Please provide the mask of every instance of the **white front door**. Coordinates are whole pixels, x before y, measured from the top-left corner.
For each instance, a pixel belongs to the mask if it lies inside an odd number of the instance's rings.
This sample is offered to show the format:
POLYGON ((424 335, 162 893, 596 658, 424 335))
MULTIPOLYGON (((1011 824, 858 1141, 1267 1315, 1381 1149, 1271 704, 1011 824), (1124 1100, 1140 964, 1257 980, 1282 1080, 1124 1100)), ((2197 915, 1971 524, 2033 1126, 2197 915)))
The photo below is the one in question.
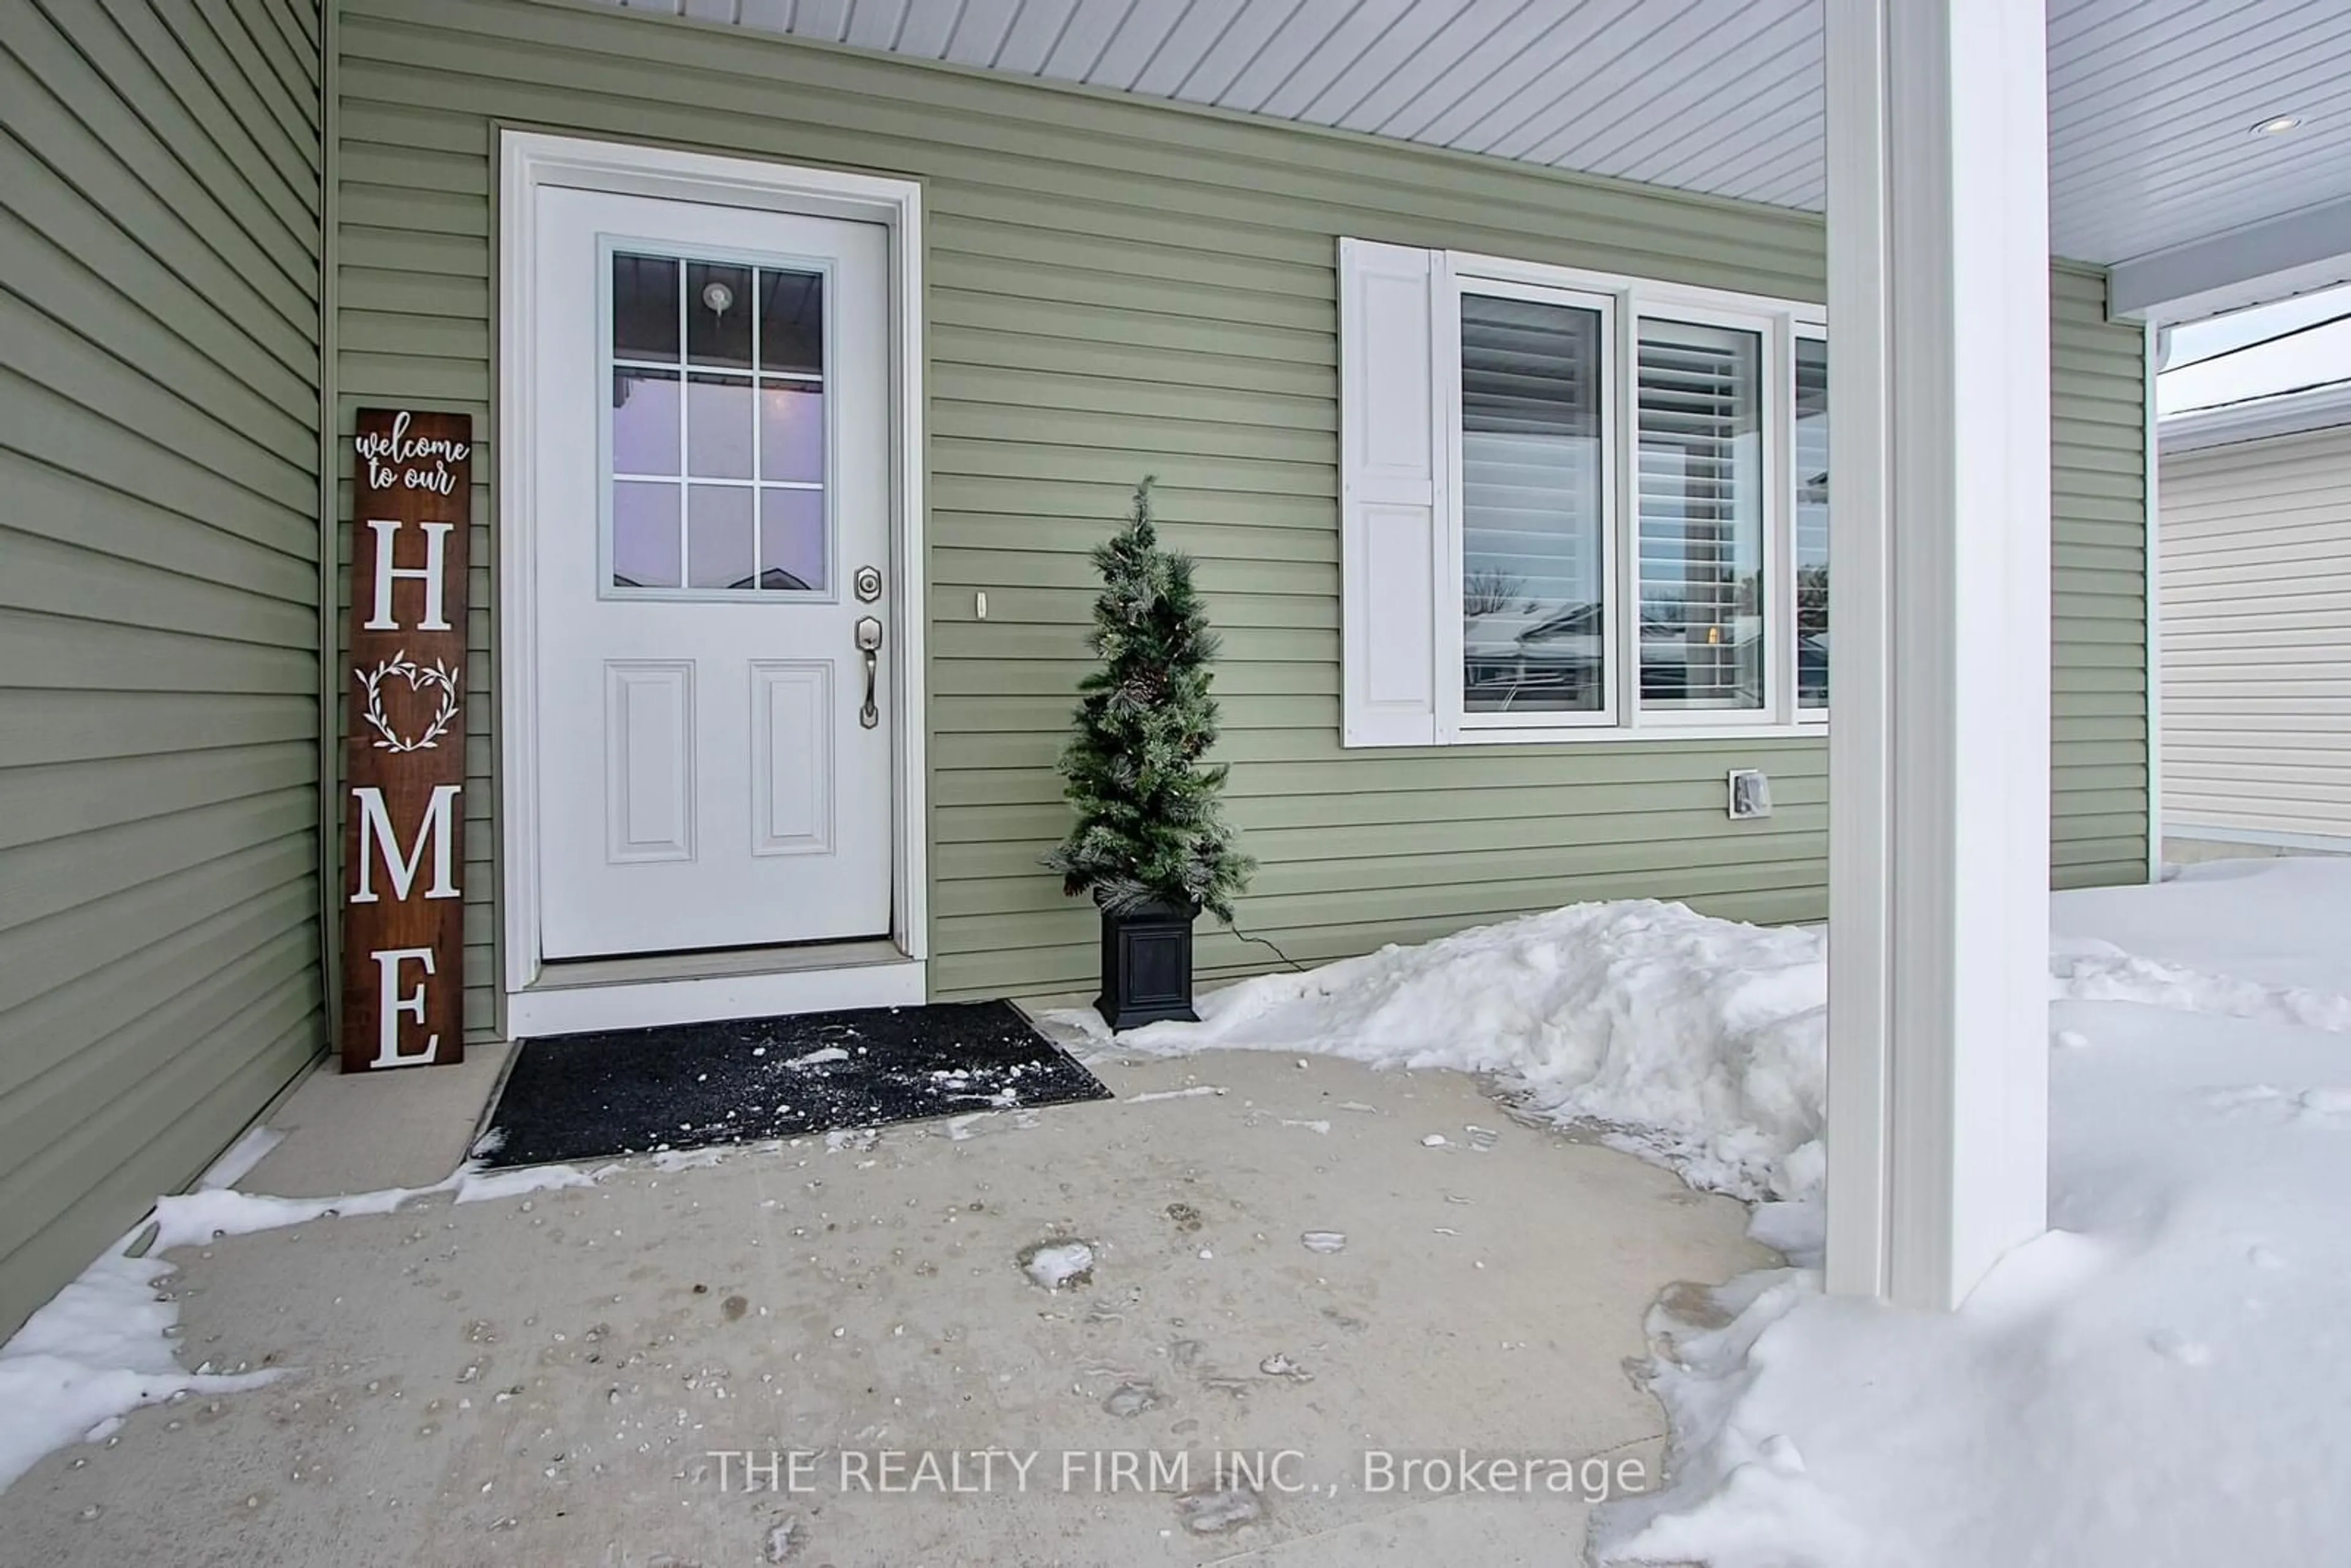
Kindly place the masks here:
POLYGON ((886 230, 873 224, 551 187, 537 200, 532 353, 537 428, 523 433, 534 475, 535 648, 535 672, 541 951, 552 960, 882 936, 890 931, 893 643, 886 230))

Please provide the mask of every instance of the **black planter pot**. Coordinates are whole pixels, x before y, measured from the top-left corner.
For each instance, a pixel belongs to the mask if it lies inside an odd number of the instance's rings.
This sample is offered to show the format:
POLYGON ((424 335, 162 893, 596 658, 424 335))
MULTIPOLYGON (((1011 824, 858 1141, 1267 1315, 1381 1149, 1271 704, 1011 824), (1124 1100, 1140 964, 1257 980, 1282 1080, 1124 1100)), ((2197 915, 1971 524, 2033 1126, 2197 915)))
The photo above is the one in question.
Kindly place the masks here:
POLYGON ((1196 904, 1154 901, 1117 914, 1105 910, 1101 915, 1102 992, 1094 1006, 1114 1030, 1165 1019, 1198 1020, 1193 1006, 1193 924, 1200 910, 1196 904))

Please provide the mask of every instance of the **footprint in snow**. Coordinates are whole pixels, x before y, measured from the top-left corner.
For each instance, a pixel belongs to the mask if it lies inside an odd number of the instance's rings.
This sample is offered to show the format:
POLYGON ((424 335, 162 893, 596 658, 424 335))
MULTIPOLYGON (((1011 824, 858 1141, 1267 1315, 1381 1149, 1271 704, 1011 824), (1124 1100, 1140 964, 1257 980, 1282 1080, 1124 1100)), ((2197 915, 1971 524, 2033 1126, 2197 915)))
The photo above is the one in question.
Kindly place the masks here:
POLYGON ((2225 1114, 2257 1107, 2273 1108, 2292 1120, 2324 1127, 2351 1126, 2351 1089, 2327 1085, 2292 1092, 2263 1083, 2211 1092, 2207 1097, 2207 1103, 2225 1114))
POLYGON ((2322 1087, 2304 1091, 2294 1096, 2297 1119, 2329 1125, 2338 1125, 2351 1121, 2351 1089, 2322 1087))

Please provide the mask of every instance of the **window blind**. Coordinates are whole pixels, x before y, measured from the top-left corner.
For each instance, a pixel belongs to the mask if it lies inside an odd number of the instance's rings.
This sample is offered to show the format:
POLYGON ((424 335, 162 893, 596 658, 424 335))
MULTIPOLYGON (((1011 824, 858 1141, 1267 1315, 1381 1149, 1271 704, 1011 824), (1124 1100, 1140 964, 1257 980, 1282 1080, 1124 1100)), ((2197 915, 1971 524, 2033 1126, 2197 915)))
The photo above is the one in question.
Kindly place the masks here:
POLYGON ((1764 698, 1761 582, 1764 524, 1761 444, 1761 337, 1756 331, 1646 319, 1639 328, 1636 372, 1638 559, 1642 703, 1657 709, 1743 709, 1761 707, 1764 698))
POLYGON ((1468 713, 1599 712, 1606 701, 1605 525, 1601 404, 1602 316, 1599 310, 1545 301, 1465 293, 1460 299, 1464 708, 1468 713))
POLYGON ((1793 534, 1796 580, 1797 689, 1800 706, 1823 708, 1828 702, 1829 437, 1827 394, 1827 344, 1820 339, 1799 338, 1794 344, 1795 410, 1794 452, 1796 499, 1793 534))

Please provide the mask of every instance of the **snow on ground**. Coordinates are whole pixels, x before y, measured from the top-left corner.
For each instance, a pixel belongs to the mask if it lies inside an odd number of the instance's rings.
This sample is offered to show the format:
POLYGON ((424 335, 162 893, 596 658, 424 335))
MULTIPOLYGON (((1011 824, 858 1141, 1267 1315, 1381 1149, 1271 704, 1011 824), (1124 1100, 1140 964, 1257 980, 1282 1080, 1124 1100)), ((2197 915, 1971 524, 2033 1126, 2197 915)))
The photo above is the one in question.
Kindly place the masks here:
POLYGON ((177 1318, 176 1305, 158 1296, 158 1283, 172 1266, 156 1258, 132 1259, 110 1252, 58 1293, 0 1348, 0 1490, 50 1451, 79 1440, 102 1438, 129 1410, 186 1394, 223 1392, 258 1386, 280 1375, 275 1371, 226 1375, 188 1371, 176 1362, 170 1335, 177 1318))
POLYGON ((158 1199, 146 1256, 125 1256, 138 1231, 101 1257, 30 1318, 0 1349, 0 1492, 50 1451, 85 1438, 103 1437, 133 1408, 192 1394, 225 1392, 259 1386, 292 1369, 218 1374, 208 1364, 187 1370, 173 1354, 179 1312, 167 1289, 174 1267, 161 1255, 172 1248, 300 1224, 322 1218, 392 1212, 412 1199, 448 1192, 457 1204, 515 1197, 553 1188, 591 1185, 617 1165, 591 1172, 558 1165, 483 1173, 471 1160, 430 1187, 395 1188, 324 1198, 285 1198, 235 1190, 232 1186, 278 1142, 279 1134, 257 1128, 234 1147, 187 1193, 158 1199))
POLYGON ((2347 940, 2342 902, 2351 862, 2336 857, 2222 860, 2189 867, 2176 879, 2158 885, 2079 891, 2060 895, 2057 926, 2078 936, 2101 938, 2130 953, 2274 986, 2351 995, 2351 938, 2347 940))
MULTIPOLYGON (((438 1183, 416 1188, 393 1187, 321 1198, 289 1198, 204 1186, 185 1194, 158 1198, 152 1218, 158 1230, 150 1249, 153 1251, 302 1224, 320 1218, 385 1214, 413 1199, 450 1192, 457 1204, 495 1199, 565 1187, 590 1186, 617 1164, 590 1173, 562 1164, 486 1172, 469 1160, 438 1183)), ((705 1159, 664 1164, 656 1157, 655 1167, 667 1170, 716 1162, 705 1159)))
POLYGON ((1946 1317, 1822 1298, 1810 1270, 1748 1277, 1724 1295, 1735 1320, 1712 1331, 1653 1321, 1676 1347, 1656 1385, 1674 1420, 1677 1491, 1608 1519, 1602 1561, 1748 1563, 2220 1565, 2339 1562, 2350 1520, 2351 1406, 2339 1369, 2351 1344, 2351 1040, 2323 1031, 2127 1004, 2065 1002, 2054 1011, 2085 1042, 2053 1056, 2053 1232, 2006 1258, 1959 1312, 1946 1317))
MULTIPOLYGON (((563 1164, 484 1171, 479 1157, 493 1152, 495 1134, 475 1145, 471 1157, 441 1181, 416 1188, 394 1187, 327 1197, 290 1198, 239 1190, 235 1186, 282 1138, 274 1130, 253 1128, 184 1194, 159 1197, 149 1222, 99 1259, 0 1345, 0 1492, 49 1451, 109 1429, 131 1409, 182 1395, 255 1387, 293 1369, 216 1375, 208 1364, 189 1372, 173 1356, 179 1314, 167 1291, 173 1266, 162 1256, 172 1249, 336 1218, 390 1213, 415 1200, 446 1194, 456 1204, 514 1198, 549 1190, 593 1186, 624 1166, 615 1162, 587 1170, 563 1164), (132 1258, 125 1250, 152 1226, 144 1256, 132 1258)), ((731 1149, 710 1148, 648 1155, 645 1166, 666 1174, 718 1164, 731 1149)), ((872 1130, 828 1134, 827 1153, 872 1148, 872 1130)))
MULTIPOLYGON (((1165 1055, 1218 1047, 1327 1052, 1386 1066, 1481 1071, 1530 1113, 1587 1126, 1706 1186, 1757 1202, 1753 1233, 1798 1266, 1749 1275, 1717 1292, 1702 1322, 1652 1320, 1664 1351, 1651 1373, 1674 1422, 1672 1489, 1603 1511, 1593 1549, 1604 1563, 1705 1562, 1716 1568, 1974 1568, 1988 1563, 2189 1568, 2338 1562, 2351 1527, 2351 1400, 2342 1371, 2351 1340, 2351 860, 2220 862, 2159 886, 2059 895, 2052 946, 2053 1233, 2011 1254, 1956 1314, 1914 1312, 1822 1296, 1816 1274, 1826 977, 1817 933, 1737 925, 1651 901, 1577 906, 1292 975, 1249 980, 1203 998, 1201 1024, 1162 1024, 1119 1037, 1115 1048, 1165 1055)), ((109 1254, 0 1348, 0 1489, 39 1457, 147 1402, 257 1382, 176 1363, 165 1261, 109 1254)), ((469 1201, 600 1178, 568 1166, 481 1175, 466 1166, 433 1187, 293 1201, 212 1186, 160 1203, 155 1249, 340 1214, 381 1213, 428 1193, 469 1201)), ((961 1138, 985 1112, 947 1124, 961 1138)))
MULTIPOLYGON (((2058 895, 2052 946, 2052 1232, 2005 1259, 1956 1314, 1926 1313, 1824 1297, 1810 1266, 1752 1273, 1716 1292, 1702 1322, 1652 1319, 1664 1351, 1651 1373, 1674 1424, 1671 1489, 1602 1511, 1593 1549, 1603 1563, 1705 1562, 1714 1568, 1976 1568, 1990 1563, 2184 1568, 2338 1562, 2351 1531, 2351 860, 2219 862, 2158 886, 2058 895)), ((1760 1201, 1752 1233, 1799 1265, 1818 1263, 1825 975, 1818 936, 1708 920, 1675 905, 1628 903, 1578 906, 1296 974, 1249 980, 1201 999, 1201 1024, 1159 1024, 1118 1038, 1117 1047, 1160 1054, 1232 1047, 1330 1052, 1380 1065, 1483 1071, 1531 1112, 1609 1128, 1612 1142, 1672 1166, 1695 1185, 1760 1201)))

